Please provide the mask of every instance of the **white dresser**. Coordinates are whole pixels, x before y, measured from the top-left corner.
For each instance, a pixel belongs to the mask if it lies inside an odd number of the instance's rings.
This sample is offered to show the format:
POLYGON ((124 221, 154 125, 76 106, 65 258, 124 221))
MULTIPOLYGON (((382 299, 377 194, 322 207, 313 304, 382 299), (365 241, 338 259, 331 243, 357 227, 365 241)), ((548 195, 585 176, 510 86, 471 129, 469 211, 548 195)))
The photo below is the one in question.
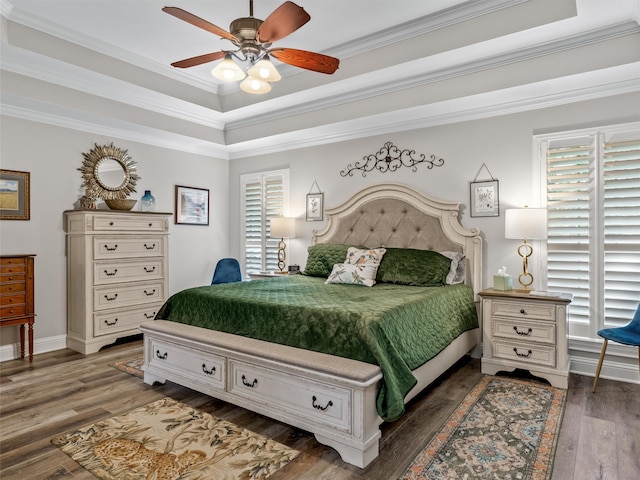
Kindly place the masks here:
POLYGON ((67 271, 67 348, 86 354, 95 353, 102 347, 113 343, 119 338, 141 333, 138 327, 142 323, 153 319, 165 300, 168 292, 168 234, 170 213, 128 212, 105 210, 74 210, 65 212, 67 271))
POLYGON ((482 299, 483 341, 482 374, 494 374, 500 371, 512 371, 517 368, 527 370, 534 375, 546 379, 553 386, 566 389, 568 384, 569 367, 566 316, 567 307, 571 300, 570 296, 539 296, 524 292, 487 289, 478 294, 482 299))

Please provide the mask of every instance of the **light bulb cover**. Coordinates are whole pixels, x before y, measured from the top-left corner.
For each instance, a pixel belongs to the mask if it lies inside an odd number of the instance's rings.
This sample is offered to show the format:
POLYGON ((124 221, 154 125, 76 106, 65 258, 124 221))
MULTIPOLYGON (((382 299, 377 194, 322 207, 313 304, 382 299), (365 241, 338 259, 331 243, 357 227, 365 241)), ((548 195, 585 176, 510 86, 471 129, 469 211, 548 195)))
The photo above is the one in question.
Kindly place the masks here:
POLYGON ((223 60, 210 72, 215 77, 221 80, 228 81, 236 81, 244 79, 246 75, 242 69, 233 61, 230 54, 227 54, 223 60))
POLYGON ((270 60, 268 55, 266 55, 249 69, 247 73, 251 76, 257 79, 268 82, 275 82, 280 80, 281 76, 275 67, 270 60))
POLYGON ((255 94, 264 94, 270 92, 271 88, 270 84, 265 81, 259 79, 249 75, 240 83, 240 88, 244 91, 248 93, 255 94))

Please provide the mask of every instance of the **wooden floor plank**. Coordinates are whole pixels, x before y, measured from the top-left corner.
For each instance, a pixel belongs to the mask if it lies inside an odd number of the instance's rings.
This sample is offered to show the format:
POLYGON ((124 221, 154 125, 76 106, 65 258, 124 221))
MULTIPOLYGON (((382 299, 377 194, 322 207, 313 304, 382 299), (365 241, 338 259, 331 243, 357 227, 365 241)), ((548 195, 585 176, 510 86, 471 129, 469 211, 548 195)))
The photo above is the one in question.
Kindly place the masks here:
MULTIPOLYGON (((424 447, 481 377, 479 360, 464 359, 407 405, 407 413, 397 421, 383 424, 380 455, 368 468, 361 469, 344 463, 334 449, 318 443, 311 434, 171 383, 149 386, 140 379, 113 368, 108 364, 142 354, 142 342, 138 340, 105 349, 98 353, 86 356, 67 350, 36 355, 32 364, 23 360, 11 360, 0 364, 0 476, 4 480, 93 480, 93 476, 50 443, 51 437, 127 411, 167 396, 276 440, 301 452, 299 457, 272 476, 269 480, 387 480, 397 478, 424 447)), ((553 480, 598 479, 586 466, 603 465, 603 479, 634 480, 640 477, 638 449, 640 425, 640 386, 601 379, 596 395, 590 392, 591 378, 571 375, 566 409, 557 449, 557 460, 553 480), (610 451, 612 443, 617 451, 617 461, 601 458, 603 451, 610 451)))

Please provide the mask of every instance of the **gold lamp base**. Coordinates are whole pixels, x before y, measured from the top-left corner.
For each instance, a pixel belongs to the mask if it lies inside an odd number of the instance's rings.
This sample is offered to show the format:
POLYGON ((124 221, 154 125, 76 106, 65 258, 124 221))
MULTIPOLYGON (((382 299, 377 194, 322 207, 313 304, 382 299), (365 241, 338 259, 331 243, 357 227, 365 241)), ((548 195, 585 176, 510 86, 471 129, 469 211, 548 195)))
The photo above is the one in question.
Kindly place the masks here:
POLYGON ((518 277, 518 281, 523 288, 515 291, 522 292, 527 292, 531 291, 534 278, 532 274, 528 270, 528 258, 532 255, 533 251, 533 247, 527 243, 526 237, 518 248, 518 254, 522 257, 523 263, 523 271, 518 277))

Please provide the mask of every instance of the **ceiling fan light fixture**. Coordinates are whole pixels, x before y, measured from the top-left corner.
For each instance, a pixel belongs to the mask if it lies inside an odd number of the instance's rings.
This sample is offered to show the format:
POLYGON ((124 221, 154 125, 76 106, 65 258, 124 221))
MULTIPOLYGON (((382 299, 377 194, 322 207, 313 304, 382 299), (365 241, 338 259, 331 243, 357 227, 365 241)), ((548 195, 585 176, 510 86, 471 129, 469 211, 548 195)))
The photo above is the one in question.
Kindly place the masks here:
POLYGON ((267 82, 259 79, 252 76, 247 76, 240 84, 240 88, 244 91, 248 93, 255 94, 263 94, 268 93, 271 89, 271 85, 267 82))
POLYGON ((251 76, 257 79, 267 82, 276 82, 280 80, 281 76, 275 67, 270 60, 268 55, 266 55, 249 69, 247 73, 251 76))
POLYGON ((244 71, 233 61, 230 54, 227 54, 225 57, 211 72, 213 76, 221 80, 228 81, 236 81, 244 79, 246 75, 244 71))

